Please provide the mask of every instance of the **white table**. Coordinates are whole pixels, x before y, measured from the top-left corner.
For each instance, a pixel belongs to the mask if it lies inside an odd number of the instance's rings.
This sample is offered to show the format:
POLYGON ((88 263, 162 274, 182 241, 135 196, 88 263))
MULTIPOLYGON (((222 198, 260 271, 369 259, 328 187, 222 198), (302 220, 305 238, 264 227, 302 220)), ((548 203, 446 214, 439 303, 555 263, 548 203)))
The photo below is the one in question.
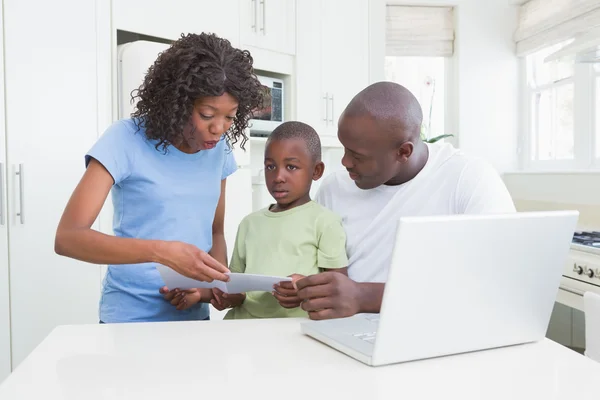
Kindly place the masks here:
POLYGON ((415 399, 506 400, 533 399, 600 400, 600 365, 568 349, 548 340, 533 344, 375 368, 366 366, 300 333, 299 320, 280 320, 102 325, 62 326, 52 332, 0 387, 0 400, 29 399, 86 399, 212 399, 326 399, 330 400, 415 399))

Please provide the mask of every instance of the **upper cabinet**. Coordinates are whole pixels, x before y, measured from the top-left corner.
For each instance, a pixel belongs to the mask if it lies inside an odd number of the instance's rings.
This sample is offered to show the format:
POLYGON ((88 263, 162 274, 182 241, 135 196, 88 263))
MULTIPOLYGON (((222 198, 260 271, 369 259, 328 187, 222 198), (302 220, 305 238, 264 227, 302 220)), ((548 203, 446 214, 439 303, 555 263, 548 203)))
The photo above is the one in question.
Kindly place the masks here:
POLYGON ((323 136, 336 136, 339 116, 353 97, 369 84, 369 17, 368 2, 363 0, 302 0, 297 3, 296 83, 297 97, 297 118, 310 124, 323 136))
MULTIPOLYGON (((250 46, 281 53, 293 55, 296 50, 296 0, 239 0, 240 18, 240 39, 242 47, 246 46, 250 46)), ((304 0, 297 2, 301 4, 304 0)))
POLYGON ((182 33, 214 33, 219 36, 228 39, 234 47, 239 45, 239 25, 235 21, 239 21, 239 0, 198 1, 194 0, 179 0, 175 2, 169 2, 162 0, 113 0, 113 28, 172 40, 178 39, 182 33))

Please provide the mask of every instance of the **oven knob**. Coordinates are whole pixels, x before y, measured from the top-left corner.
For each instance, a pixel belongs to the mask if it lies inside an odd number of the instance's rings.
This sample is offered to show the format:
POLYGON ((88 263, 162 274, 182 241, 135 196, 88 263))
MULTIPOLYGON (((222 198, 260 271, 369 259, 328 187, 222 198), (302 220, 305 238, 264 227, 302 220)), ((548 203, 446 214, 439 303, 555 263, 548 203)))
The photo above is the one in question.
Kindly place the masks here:
POLYGON ((583 273, 583 268, 580 266, 576 266, 574 269, 574 270, 578 275, 582 275, 583 273))
POLYGON ((590 269, 587 270, 587 275, 589 278, 593 278, 595 276, 594 271, 594 270, 590 268, 590 269))

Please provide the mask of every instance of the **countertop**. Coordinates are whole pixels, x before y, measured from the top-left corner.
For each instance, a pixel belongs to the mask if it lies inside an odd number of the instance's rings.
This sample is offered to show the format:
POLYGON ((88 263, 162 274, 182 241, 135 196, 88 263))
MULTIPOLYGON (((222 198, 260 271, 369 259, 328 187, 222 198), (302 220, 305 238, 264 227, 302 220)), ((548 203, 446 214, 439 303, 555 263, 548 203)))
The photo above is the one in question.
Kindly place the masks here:
POLYGON ((546 339, 537 343, 380 367, 369 367, 302 334, 297 319, 117 324, 65 326, 57 327, 0 386, 0 400, 25 399, 129 399, 209 398, 214 399, 361 399, 449 399, 474 400, 511 399, 600 400, 600 387, 596 378, 600 375, 600 364, 546 339))

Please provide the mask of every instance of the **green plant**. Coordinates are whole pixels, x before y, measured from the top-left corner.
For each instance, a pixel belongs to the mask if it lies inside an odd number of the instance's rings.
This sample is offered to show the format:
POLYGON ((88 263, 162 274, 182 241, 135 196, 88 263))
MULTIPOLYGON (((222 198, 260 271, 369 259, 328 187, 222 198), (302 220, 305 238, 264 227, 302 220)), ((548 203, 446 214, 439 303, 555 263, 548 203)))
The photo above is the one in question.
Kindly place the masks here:
POLYGON ((429 143, 434 143, 442 139, 449 137, 453 137, 453 134, 444 134, 429 138, 428 135, 431 125, 432 117, 433 101, 435 93, 435 79, 428 77, 427 78, 424 85, 431 87, 431 94, 429 104, 429 111, 428 120, 427 124, 423 123, 421 127, 421 138, 424 142, 429 143))
POLYGON ((434 143, 442 139, 449 137, 453 137, 455 135, 451 134, 444 134, 431 138, 427 138, 422 135, 421 137, 424 142, 429 143, 434 143))

